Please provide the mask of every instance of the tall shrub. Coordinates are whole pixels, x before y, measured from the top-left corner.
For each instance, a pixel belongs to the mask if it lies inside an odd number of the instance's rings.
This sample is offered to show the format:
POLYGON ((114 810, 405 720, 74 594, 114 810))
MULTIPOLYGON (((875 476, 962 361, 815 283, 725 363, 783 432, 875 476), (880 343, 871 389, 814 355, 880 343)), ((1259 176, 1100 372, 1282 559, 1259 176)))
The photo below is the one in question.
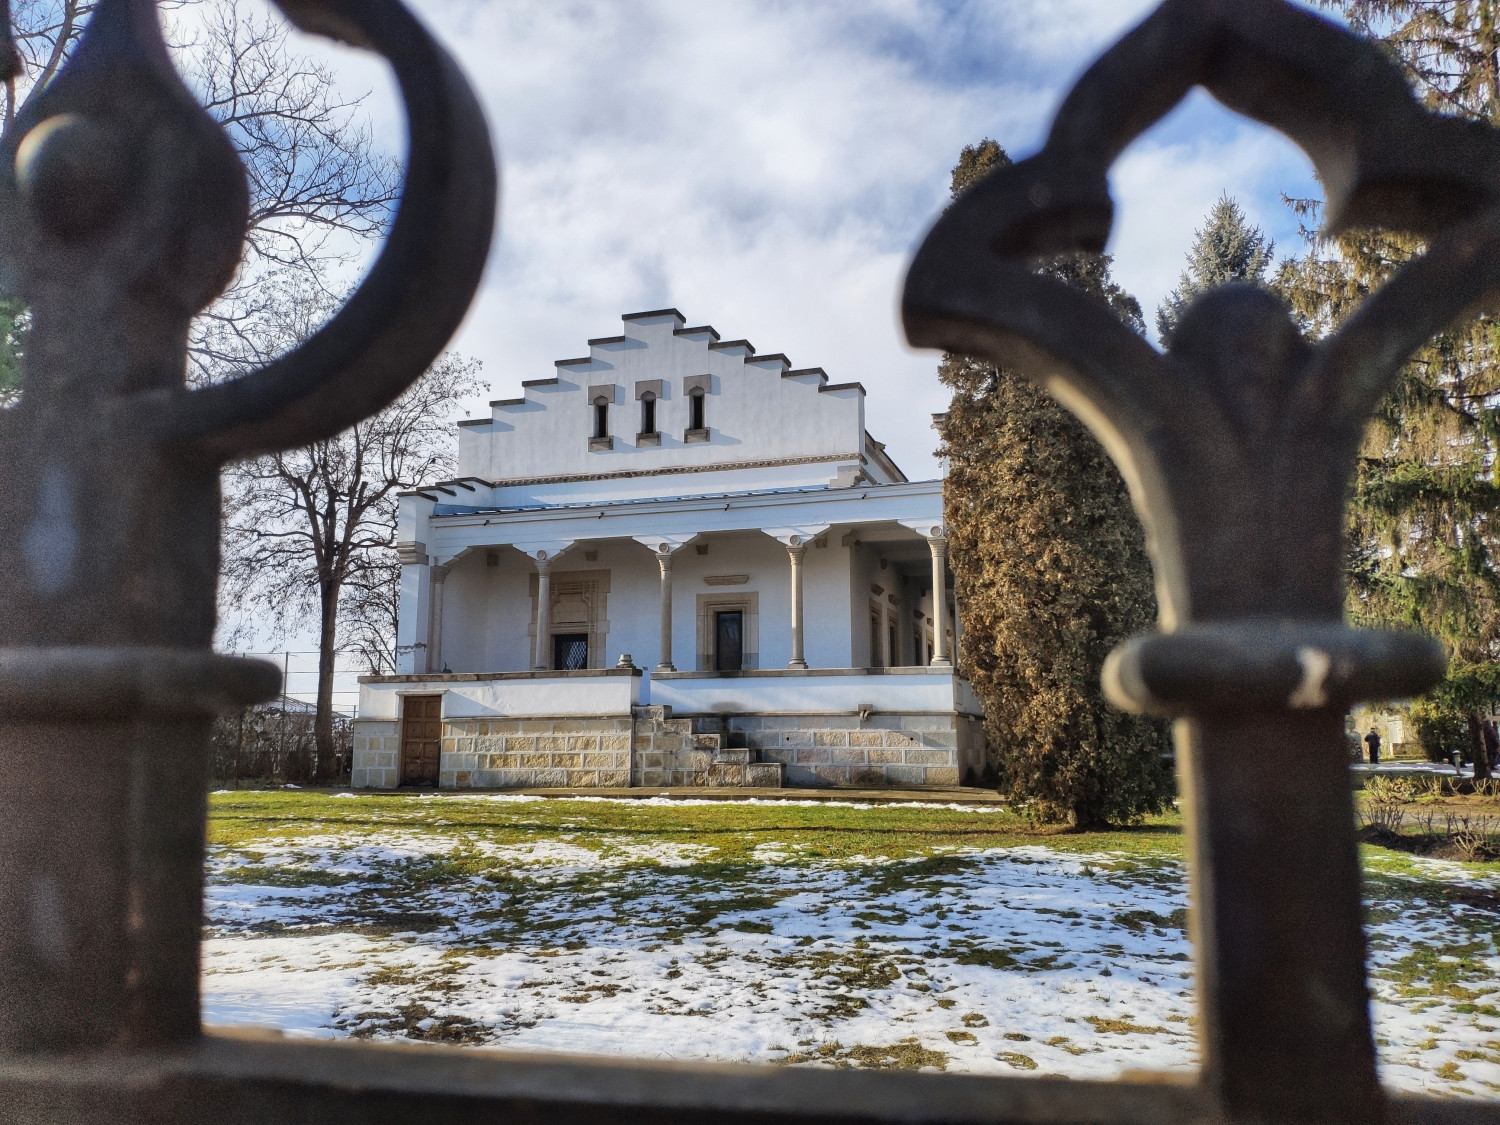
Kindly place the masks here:
MULTIPOLYGON (((1070 413, 1023 376, 963 356, 946 355, 939 376, 954 394, 942 428, 942 454, 946 459, 945 510, 964 636, 962 670, 983 700, 1002 794, 1039 819, 1086 827, 1134 820, 1162 809, 1173 791, 1164 725, 1120 712, 1105 702, 1098 679, 1106 654, 1126 637, 1154 625, 1156 605, 1143 531, 1132 509, 1124 483, 1100 445, 1070 413)), ((1040 268, 1103 299, 1138 332, 1144 327, 1139 304, 1110 279, 1108 257, 1078 254, 1051 262, 1040 268)), ((1010 158, 993 140, 965 148, 951 178, 953 195, 1010 158)))

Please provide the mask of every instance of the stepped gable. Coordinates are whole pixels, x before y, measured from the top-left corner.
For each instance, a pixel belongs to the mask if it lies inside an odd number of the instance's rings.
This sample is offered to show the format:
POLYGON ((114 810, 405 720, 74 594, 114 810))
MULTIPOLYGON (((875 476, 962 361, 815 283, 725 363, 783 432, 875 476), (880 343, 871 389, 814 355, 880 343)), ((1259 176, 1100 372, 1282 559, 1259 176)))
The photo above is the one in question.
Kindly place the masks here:
MULTIPOLYGON (((798 366, 783 352, 760 353, 748 338, 726 338, 713 324, 693 324, 675 307, 623 314, 619 332, 587 339, 587 353, 555 360, 551 376, 522 380, 520 396, 492 400, 488 418, 466 420, 460 425, 459 473, 501 486, 668 473, 714 474, 735 469, 842 463, 853 468, 810 471, 794 479, 783 474, 755 487, 809 487, 865 479, 860 467, 870 467, 872 483, 905 479, 869 449, 863 423, 865 387, 857 381, 832 382, 822 366, 798 366)), ((704 492, 725 491, 724 481, 704 482, 704 492)), ((689 493, 699 486, 683 483, 689 493)))

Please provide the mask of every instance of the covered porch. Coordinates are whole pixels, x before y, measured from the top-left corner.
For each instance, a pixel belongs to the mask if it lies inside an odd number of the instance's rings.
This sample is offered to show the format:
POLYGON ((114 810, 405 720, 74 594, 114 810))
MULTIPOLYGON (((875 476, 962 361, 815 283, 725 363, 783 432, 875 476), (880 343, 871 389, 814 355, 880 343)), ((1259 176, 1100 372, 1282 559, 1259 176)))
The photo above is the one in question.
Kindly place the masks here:
MULTIPOLYGON (((443 756, 477 752, 460 749, 460 740, 492 736, 466 733, 472 724, 630 719, 637 742, 643 718, 672 728, 648 732, 650 747, 633 746, 630 764, 600 764, 610 779, 589 784, 710 784, 716 759, 667 760, 683 737, 683 752, 720 751, 721 765, 775 765, 778 784, 957 785, 985 768, 980 707, 953 669, 958 644, 938 482, 555 506, 540 509, 487 509, 427 496, 421 527, 403 544, 400 674, 362 681, 359 738, 377 739, 387 762, 405 752, 399 700, 415 692, 442 698, 443 756), (637 684, 625 708, 588 702, 595 689, 576 677, 616 672, 637 684), (567 709, 559 706, 559 691, 575 693, 567 709)), ((522 784, 520 770, 574 769, 560 784, 583 785, 588 769, 581 764, 543 765, 534 746, 527 765, 498 759, 491 743, 487 766, 456 756, 433 780, 452 785, 522 784)), ((391 772, 356 774, 356 783, 389 784, 391 772)), ((718 777, 750 776, 734 769, 719 769, 718 777)), ((399 783, 411 772, 389 764, 399 783)))

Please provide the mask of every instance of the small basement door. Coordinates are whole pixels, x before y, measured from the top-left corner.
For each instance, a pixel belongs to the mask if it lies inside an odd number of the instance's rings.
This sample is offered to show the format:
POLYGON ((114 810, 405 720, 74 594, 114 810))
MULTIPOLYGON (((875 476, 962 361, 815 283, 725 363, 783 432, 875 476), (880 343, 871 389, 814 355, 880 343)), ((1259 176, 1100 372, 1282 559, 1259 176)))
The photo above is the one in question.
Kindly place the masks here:
POLYGON ((441 695, 403 696, 401 767, 401 782, 403 786, 434 785, 438 783, 441 741, 441 695))

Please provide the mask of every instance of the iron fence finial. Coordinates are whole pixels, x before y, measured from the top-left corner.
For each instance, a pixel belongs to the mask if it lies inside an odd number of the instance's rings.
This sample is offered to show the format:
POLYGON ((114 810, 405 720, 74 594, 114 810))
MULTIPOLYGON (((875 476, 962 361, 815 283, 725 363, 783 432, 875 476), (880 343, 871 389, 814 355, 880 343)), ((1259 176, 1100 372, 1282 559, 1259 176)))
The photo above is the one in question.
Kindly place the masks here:
POLYGON ((1175 717, 1191 847, 1206 1083, 1236 1120, 1380 1120, 1383 1111, 1369 1024, 1356 847, 1341 713, 1355 700, 1417 695, 1441 679, 1446 656, 1433 640, 1405 633, 1352 631, 1343 625, 1344 503, 1365 421, 1409 354, 1449 322, 1500 297, 1500 137, 1491 129, 1428 112, 1414 100, 1398 68, 1372 44, 1284 0, 1169 0, 1087 70, 1061 107, 1043 150, 972 185, 935 224, 917 253, 906 282, 902 312, 910 342, 979 356, 1037 379, 1091 426, 1121 469, 1146 528, 1158 584, 1162 633, 1129 641, 1105 665, 1105 688, 1119 705, 1175 717), (1429 239, 1429 248, 1326 339, 1307 343, 1275 297, 1246 285, 1211 290, 1189 306, 1164 355, 1126 326, 1099 300, 1035 270, 1039 258, 1104 249, 1114 219, 1106 172, 1126 146, 1173 108, 1197 85, 1231 108, 1285 133, 1309 154, 1326 189, 1329 231, 1372 225, 1410 230, 1429 239))
POLYGON ((189 322, 222 291, 237 267, 250 213, 246 176, 230 140, 185 88, 163 44, 155 0, 100 0, 70 61, 28 105, 0 145, 0 284, 26 302, 32 315, 20 402, 0 417, 0 735, 0 1016, 0 1049, 66 1048, 180 1039, 198 1034, 197 967, 208 725, 216 708, 274 697, 280 677, 274 665, 213 655, 220 507, 219 466, 233 458, 288 448, 330 436, 385 406, 420 376, 455 331, 478 285, 493 228, 497 171, 480 107, 456 66, 398 0, 286 0, 300 26, 372 49, 391 62, 406 105, 410 142, 400 207, 376 266, 335 318, 294 353, 233 381, 195 388, 185 383, 189 322), (30 769, 39 751, 49 759, 45 778, 30 769))

